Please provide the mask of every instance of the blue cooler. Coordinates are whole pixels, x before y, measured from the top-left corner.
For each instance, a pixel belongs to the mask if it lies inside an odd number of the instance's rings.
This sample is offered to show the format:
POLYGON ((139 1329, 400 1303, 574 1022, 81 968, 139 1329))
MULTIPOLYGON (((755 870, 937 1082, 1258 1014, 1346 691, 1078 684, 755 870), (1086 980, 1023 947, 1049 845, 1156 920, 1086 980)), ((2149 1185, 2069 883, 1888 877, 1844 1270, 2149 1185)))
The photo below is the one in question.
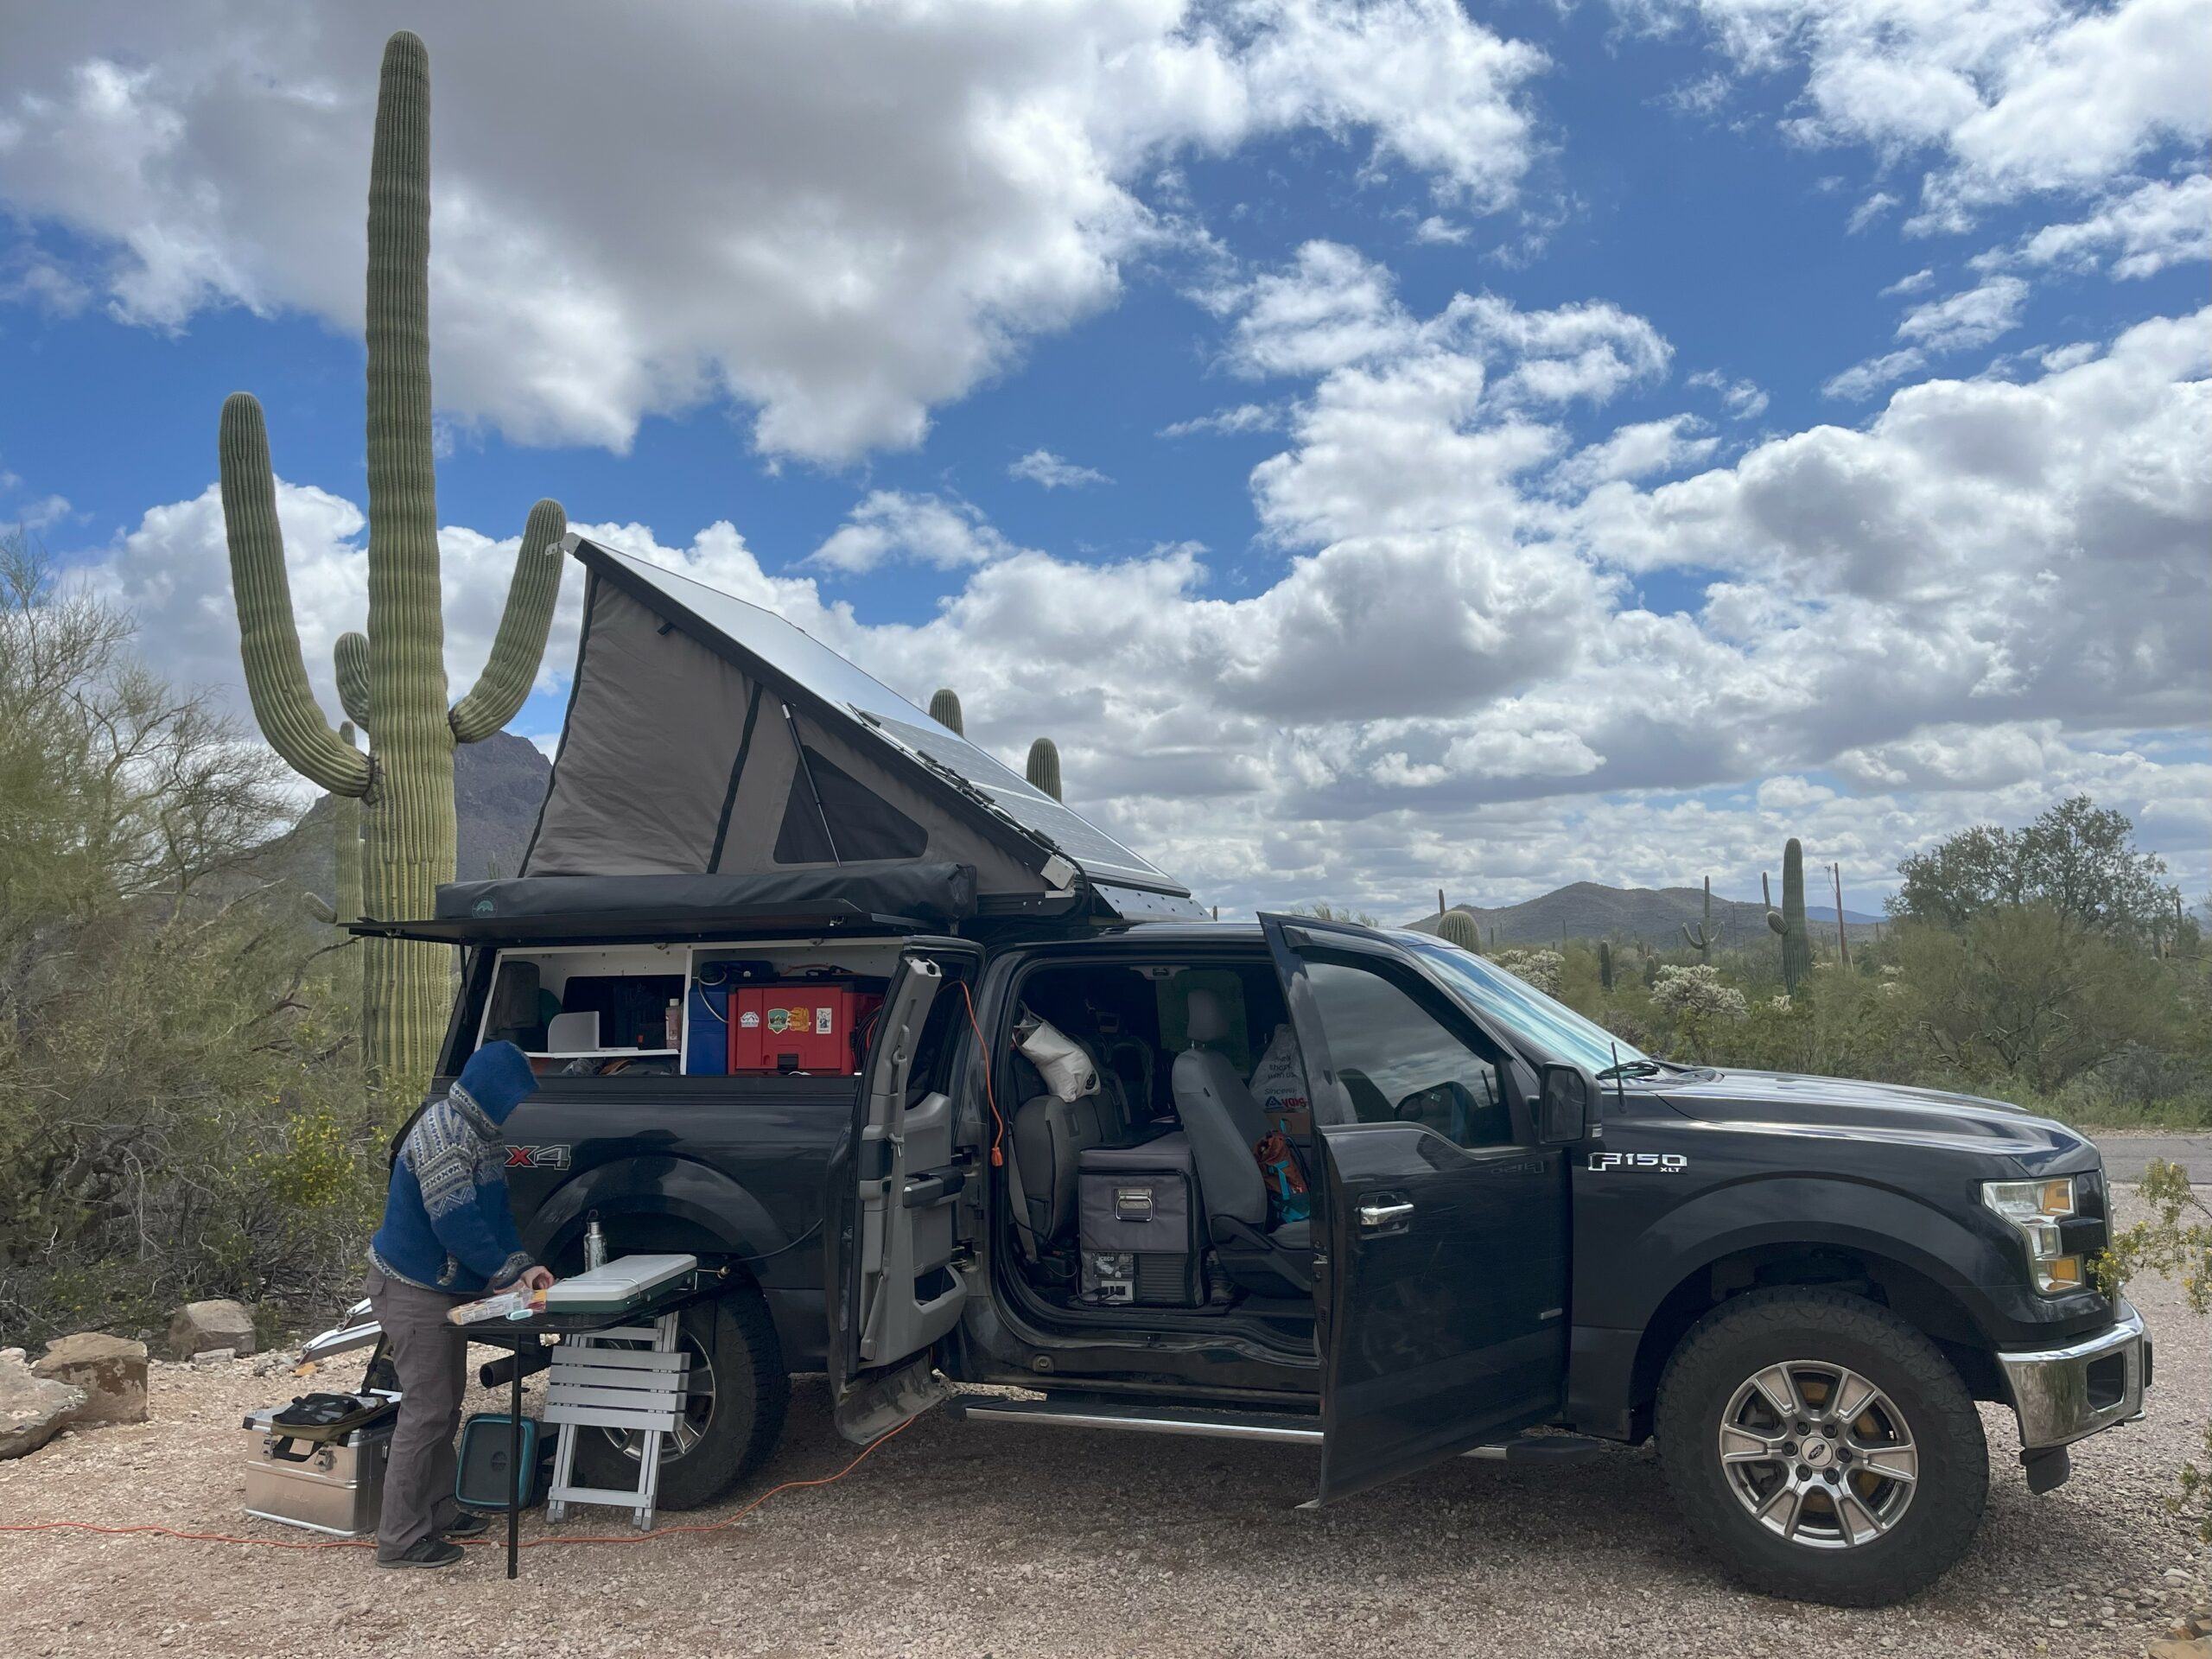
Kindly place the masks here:
POLYGON ((525 1416, 521 1422, 522 1468, 531 1472, 528 1487, 511 1471, 511 1418, 505 1413, 480 1413, 471 1416, 462 1426, 458 1448, 455 1501, 464 1507, 504 1513, 511 1494, 520 1489, 523 1509, 533 1508, 542 1502, 550 1480, 550 1457, 554 1442, 542 1435, 540 1421, 525 1416))
POLYGON ((727 1075, 729 1059, 728 1014, 729 985, 693 983, 689 994, 688 1031, 683 1069, 686 1075, 727 1075))

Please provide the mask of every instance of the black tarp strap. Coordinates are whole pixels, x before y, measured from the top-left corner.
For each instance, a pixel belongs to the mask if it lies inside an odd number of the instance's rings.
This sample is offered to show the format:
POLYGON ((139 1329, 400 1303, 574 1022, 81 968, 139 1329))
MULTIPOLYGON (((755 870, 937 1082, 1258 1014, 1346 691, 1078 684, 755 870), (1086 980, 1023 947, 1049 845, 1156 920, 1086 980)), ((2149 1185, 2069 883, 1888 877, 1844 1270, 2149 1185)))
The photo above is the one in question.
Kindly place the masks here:
POLYGON ((764 695, 764 686, 757 680, 753 683, 740 742, 737 747, 707 868, 708 874, 718 874, 735 802, 754 733, 759 711, 764 695))
POLYGON ((794 712, 788 702, 783 702, 781 707, 793 744, 798 768, 820 823, 834 863, 840 865, 843 863, 806 754, 794 712))

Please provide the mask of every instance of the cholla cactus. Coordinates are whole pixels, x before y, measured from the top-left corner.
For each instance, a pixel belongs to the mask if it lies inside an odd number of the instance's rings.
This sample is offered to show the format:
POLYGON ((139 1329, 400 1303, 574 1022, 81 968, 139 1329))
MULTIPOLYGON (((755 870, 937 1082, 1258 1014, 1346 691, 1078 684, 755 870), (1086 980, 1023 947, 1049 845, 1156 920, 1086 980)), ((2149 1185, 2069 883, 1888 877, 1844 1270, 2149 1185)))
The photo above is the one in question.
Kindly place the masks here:
POLYGON ((1026 769, 1027 782, 1057 801, 1063 798, 1059 754, 1053 740, 1040 737, 1033 741, 1028 753, 1026 769))
MULTIPOLYGON (((368 210, 367 344, 368 622, 361 645, 340 644, 340 679, 351 687, 346 706, 368 728, 372 753, 365 758, 328 726, 308 683, 291 605, 263 410, 250 394, 234 393, 223 406, 219 443, 222 497, 245 677, 256 717, 270 744, 292 767, 334 795, 359 801, 363 821, 363 913, 402 920, 431 915, 436 887, 453 879, 455 855, 453 747, 489 737, 518 712, 537 671, 559 588, 565 518, 558 503, 541 499, 531 512, 491 655, 475 688, 447 707, 428 340, 429 90, 427 51, 418 37, 402 30, 385 48, 376 115, 368 210)), ((386 1086, 410 1092, 427 1082, 448 1014, 450 950, 440 944, 379 941, 365 952, 364 1004, 366 1058, 386 1086)))
POLYGON ((1556 996, 1560 989, 1565 960, 1560 952, 1548 949, 1528 950, 1516 949, 1503 951, 1492 959, 1496 966, 1513 974, 1544 995, 1556 996))
POLYGON ((1682 966, 1669 964, 1659 967, 1652 991, 1652 1004, 1680 1018, 1696 1018, 1712 1020, 1738 1020, 1748 1016, 1748 1004, 1742 992, 1720 982, 1718 969, 1705 964, 1682 966))
POLYGON ((1480 954, 1481 945, 1478 924, 1465 911, 1453 910, 1446 912, 1440 917, 1437 929, 1440 938, 1471 953, 1480 954))
POLYGON ((965 736, 962 707, 958 695, 950 687, 941 687, 933 693, 928 707, 929 715, 932 719, 955 734, 965 736))
POLYGON ((1794 995, 1811 969, 1811 950, 1806 920, 1802 851, 1800 841, 1793 836, 1786 842, 1783 865, 1783 895, 1781 911, 1769 910, 1767 919, 1770 929, 1781 937, 1783 976, 1788 994, 1794 995))

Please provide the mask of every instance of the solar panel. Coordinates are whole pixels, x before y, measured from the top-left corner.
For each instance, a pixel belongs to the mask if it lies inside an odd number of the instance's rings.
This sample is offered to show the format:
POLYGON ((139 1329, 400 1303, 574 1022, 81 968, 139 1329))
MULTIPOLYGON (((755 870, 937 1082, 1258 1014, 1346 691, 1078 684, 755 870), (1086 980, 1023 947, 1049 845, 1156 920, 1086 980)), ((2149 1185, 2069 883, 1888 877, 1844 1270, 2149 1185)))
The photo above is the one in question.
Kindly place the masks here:
POLYGON ((1185 890, 1148 861, 1046 794, 987 752, 932 721, 925 712, 784 618, 690 577, 592 542, 591 548, 645 587, 658 590, 776 673, 853 714, 891 747, 963 783, 1033 836, 1043 836, 1090 875, 1185 890))

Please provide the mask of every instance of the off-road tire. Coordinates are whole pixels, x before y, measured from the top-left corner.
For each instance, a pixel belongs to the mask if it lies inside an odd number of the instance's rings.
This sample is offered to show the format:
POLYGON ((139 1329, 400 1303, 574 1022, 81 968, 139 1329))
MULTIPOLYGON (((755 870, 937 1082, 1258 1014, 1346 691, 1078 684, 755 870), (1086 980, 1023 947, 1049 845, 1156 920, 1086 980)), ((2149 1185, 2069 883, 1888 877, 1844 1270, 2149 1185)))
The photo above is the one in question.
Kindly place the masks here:
POLYGON ((1890 1311, 1857 1296, 1820 1288, 1774 1288, 1734 1297, 1700 1319, 1675 1347, 1659 1384, 1655 1426, 1662 1465, 1673 1496, 1696 1539, 1746 1586, 1773 1596, 1838 1605, 1884 1605, 1907 1599, 1948 1570, 1967 1548, 1979 1525, 1986 1496, 1989 1454, 1978 1411, 1953 1366, 1923 1333, 1890 1311), (1739 1388, 1764 1368, 1801 1359, 1847 1366, 1890 1397, 1909 1425, 1920 1469, 1910 1501, 1891 1530, 1866 1543, 1822 1550, 1777 1536, 1757 1520, 1731 1487, 1718 1450, 1720 1420, 1739 1388))
MULTIPOLYGON (((714 1410, 701 1437, 687 1452, 665 1456, 661 1465, 657 1504, 661 1510, 690 1510, 712 1503, 767 1459, 780 1438, 789 1398, 789 1381, 770 1311, 760 1294, 748 1288, 684 1311, 681 1332, 703 1351, 715 1373, 714 1410)), ((582 1484, 619 1489, 634 1488, 639 1481, 636 1458, 605 1432, 584 1427, 576 1436, 575 1478, 582 1484)))

